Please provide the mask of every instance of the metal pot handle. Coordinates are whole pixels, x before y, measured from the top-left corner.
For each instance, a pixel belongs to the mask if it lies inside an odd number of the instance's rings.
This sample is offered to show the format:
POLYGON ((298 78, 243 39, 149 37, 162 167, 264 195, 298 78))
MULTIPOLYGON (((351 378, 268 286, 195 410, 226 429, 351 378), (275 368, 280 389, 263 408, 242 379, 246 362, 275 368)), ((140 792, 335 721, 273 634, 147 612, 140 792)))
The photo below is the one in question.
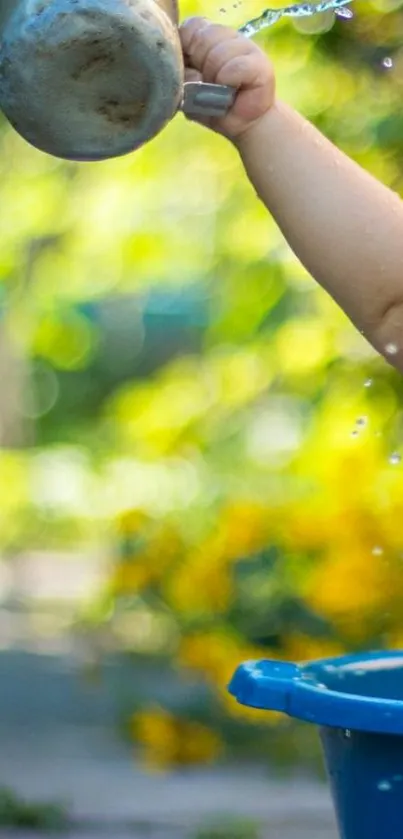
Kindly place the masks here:
POLYGON ((224 117, 233 105, 236 97, 237 90, 229 86, 202 82, 186 82, 184 85, 184 94, 181 109, 186 116, 224 117))

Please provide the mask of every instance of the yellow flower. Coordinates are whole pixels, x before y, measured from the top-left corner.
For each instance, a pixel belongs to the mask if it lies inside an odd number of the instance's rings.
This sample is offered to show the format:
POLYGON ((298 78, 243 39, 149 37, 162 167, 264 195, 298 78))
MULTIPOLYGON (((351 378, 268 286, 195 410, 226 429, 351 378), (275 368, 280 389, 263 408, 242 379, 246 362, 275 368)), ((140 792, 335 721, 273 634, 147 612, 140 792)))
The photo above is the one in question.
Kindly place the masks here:
POLYGON ((403 552, 403 535, 401 525, 403 518, 403 471, 401 467, 387 464, 385 468, 379 470, 374 484, 373 501, 373 507, 376 511, 380 534, 379 541, 385 551, 389 548, 399 552, 403 552))
POLYGON ((403 655, 403 627, 400 621, 400 625, 398 629, 390 633, 387 640, 387 648, 391 650, 398 651, 402 651, 402 657, 403 655))
POLYGON ((132 716, 130 727, 131 731, 132 737, 142 745, 145 751, 145 755, 147 762, 160 766, 169 766, 173 761, 176 749, 176 732, 170 716, 164 711, 158 707, 147 711, 140 712, 132 716))
POLYGON ((221 547, 222 556, 230 560, 250 555, 261 549, 267 544, 273 517, 267 507, 256 503, 240 501, 232 504, 222 511, 214 536, 221 547))
POLYGON ((127 561, 116 564, 112 573, 111 586, 112 591, 115 595, 130 594, 138 592, 152 580, 152 570, 147 566, 142 563, 135 561, 127 561))
POLYGON ((243 660, 243 656, 240 640, 224 628, 220 630, 214 630, 185 637, 181 642, 178 654, 178 661, 181 666, 199 671, 215 684, 226 685, 231 677, 238 664, 243 660))
MULTIPOLYGON (((135 554, 121 562, 117 562, 112 573, 111 587, 115 593, 124 593, 135 592, 152 582, 158 581, 173 562, 181 555, 183 548, 178 535, 174 529, 164 523, 160 524, 154 523, 142 533, 144 537, 138 550, 135 554)), ((121 527, 133 533, 136 525, 143 519, 135 511, 135 515, 130 514, 121 521, 121 527)))
POLYGON ((229 563, 242 557, 250 555, 267 544, 269 527, 269 511, 265 506, 252 503, 240 502, 228 506, 222 513, 216 527, 203 543, 194 549, 177 569, 166 587, 167 597, 175 609, 185 614, 200 613, 212 614, 224 612, 229 605, 233 594, 233 583, 229 563))
POLYGON ((281 514, 281 543, 289 549, 306 550, 317 550, 328 544, 329 540, 333 537, 339 522, 338 510, 334 509, 334 504, 330 505, 324 502, 323 498, 319 497, 286 506, 281 514))
POLYGON ((334 543, 330 545, 325 558, 308 577, 306 584, 306 599, 309 605, 319 612, 335 620, 342 619, 350 624, 362 621, 363 617, 372 615, 386 608, 391 594, 388 570, 382 555, 373 555, 367 543, 354 537, 349 533, 349 539, 341 540, 336 533, 334 543))
POLYGON ((243 662, 249 660, 258 660, 277 657, 272 651, 247 645, 243 640, 239 638, 223 627, 221 630, 212 630, 203 634, 193 635, 183 639, 178 654, 178 661, 181 666, 195 669, 202 673, 214 686, 216 694, 224 708, 231 716, 255 723, 274 724, 283 718, 283 714, 275 714, 241 705, 228 693, 227 687, 238 666, 243 662))
POLYGON ((184 562, 175 572, 166 584, 166 596, 173 608, 184 614, 212 614, 224 612, 230 604, 233 592, 233 585, 230 573, 223 563, 220 553, 215 555, 212 550, 206 550, 207 545, 188 557, 184 562))
POLYGON ((132 716, 131 731, 133 738, 143 746, 145 759, 151 767, 162 769, 177 765, 189 765, 201 763, 210 763, 217 759, 222 750, 222 743, 218 735, 208 727, 200 723, 181 719, 157 706, 149 710, 140 712, 132 716))
POLYGON ((117 519, 116 523, 117 531, 124 536, 133 535, 143 530, 144 526, 150 522, 150 518, 144 511, 137 509, 131 509, 121 514, 117 519))
POLYGON ((331 639, 321 638, 315 638, 299 633, 292 633, 286 637, 282 645, 282 655, 286 661, 301 662, 312 661, 320 659, 342 655, 346 651, 341 644, 331 639))
POLYGON ((150 531, 146 546, 140 555, 143 562, 149 563, 154 578, 160 578, 162 573, 174 562, 183 555, 184 547, 178 534, 174 528, 168 524, 163 522, 157 527, 150 531))

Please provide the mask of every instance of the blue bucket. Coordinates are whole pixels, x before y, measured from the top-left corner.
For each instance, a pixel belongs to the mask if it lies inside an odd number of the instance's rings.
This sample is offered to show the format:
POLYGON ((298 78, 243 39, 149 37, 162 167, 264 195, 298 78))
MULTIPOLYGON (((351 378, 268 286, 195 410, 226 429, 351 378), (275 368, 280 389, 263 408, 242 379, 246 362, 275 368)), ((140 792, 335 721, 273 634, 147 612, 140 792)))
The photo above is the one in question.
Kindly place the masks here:
POLYGON ((340 832, 341 839, 403 839, 403 651, 362 654, 318 661, 299 665, 287 662, 267 660, 243 663, 237 670, 229 687, 230 693, 242 704, 261 709, 275 710, 319 726, 326 764, 340 832))

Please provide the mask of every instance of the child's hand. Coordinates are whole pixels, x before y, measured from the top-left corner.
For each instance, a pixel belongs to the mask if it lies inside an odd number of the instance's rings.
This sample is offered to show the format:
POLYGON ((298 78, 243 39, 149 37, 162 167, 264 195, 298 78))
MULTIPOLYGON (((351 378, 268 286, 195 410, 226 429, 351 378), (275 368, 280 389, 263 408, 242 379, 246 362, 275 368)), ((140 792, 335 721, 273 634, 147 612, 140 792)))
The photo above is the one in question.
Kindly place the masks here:
POLYGON ((205 125, 235 141, 239 138, 261 119, 274 103, 275 95, 275 82, 273 68, 268 58, 257 45, 236 31, 218 24, 212 24, 204 18, 195 17, 184 22, 179 29, 186 67, 185 81, 201 80, 206 82, 232 86, 239 91, 233 106, 224 118, 197 119, 205 125))

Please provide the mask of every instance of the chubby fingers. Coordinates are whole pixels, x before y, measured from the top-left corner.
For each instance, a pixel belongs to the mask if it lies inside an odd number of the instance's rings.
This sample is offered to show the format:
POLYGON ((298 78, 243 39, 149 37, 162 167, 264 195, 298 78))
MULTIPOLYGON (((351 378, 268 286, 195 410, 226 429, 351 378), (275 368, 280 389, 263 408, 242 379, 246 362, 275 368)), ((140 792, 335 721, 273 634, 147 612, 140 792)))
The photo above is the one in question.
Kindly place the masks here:
POLYGON ((186 64, 200 73, 204 81, 232 86, 238 89, 247 89, 263 87, 270 81, 272 74, 271 68, 267 57, 256 44, 237 31, 219 24, 211 23, 203 17, 195 17, 189 19, 182 24, 179 31, 186 64))
MULTIPOLYGON (((235 138, 262 117, 273 104, 275 97, 275 77, 272 65, 266 54, 254 43, 237 31, 218 24, 211 23, 204 18, 193 18, 184 22, 179 30, 186 68, 198 72, 200 80, 214 84, 227 85, 238 91, 233 105, 224 119, 212 120, 210 126, 229 137, 235 138)), ((184 77, 190 80, 188 75, 184 77)))
POLYGON ((196 68, 201 71, 205 60, 206 54, 215 46, 225 41, 226 42, 233 40, 237 35, 236 31, 218 24, 212 23, 204 17, 191 17, 184 21, 179 29, 184 55, 189 57, 196 68))
POLYGON ((204 81, 222 84, 228 84, 236 87, 252 85, 256 83, 256 75, 260 62, 259 57, 260 51, 255 44, 233 29, 217 24, 211 23, 204 18, 194 17, 184 22, 180 28, 180 36, 186 64, 201 73, 204 81))

